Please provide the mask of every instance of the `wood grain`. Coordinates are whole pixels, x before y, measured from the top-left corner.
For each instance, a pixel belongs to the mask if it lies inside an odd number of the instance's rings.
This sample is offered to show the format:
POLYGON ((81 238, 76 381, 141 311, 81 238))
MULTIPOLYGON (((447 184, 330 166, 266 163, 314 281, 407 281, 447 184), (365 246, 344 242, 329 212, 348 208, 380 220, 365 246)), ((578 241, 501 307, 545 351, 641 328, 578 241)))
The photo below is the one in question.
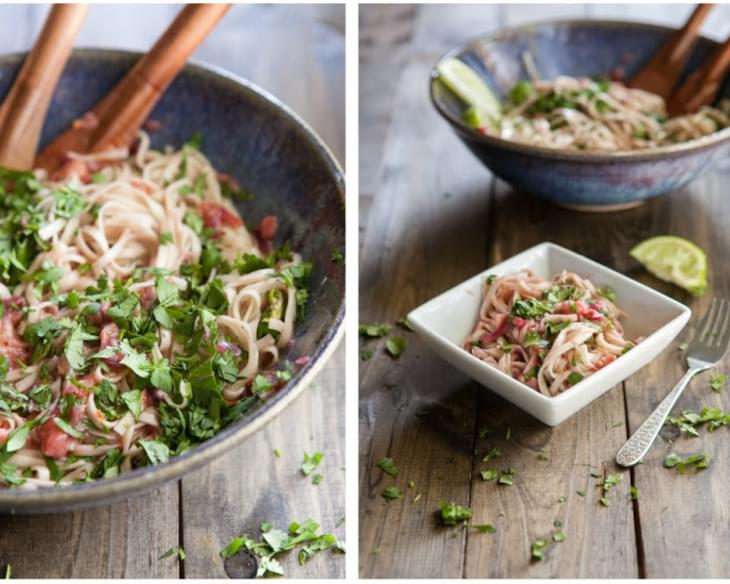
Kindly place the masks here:
POLYGON ((25 578, 178 578, 179 568, 176 558, 158 559, 169 549, 178 544, 178 488, 175 482, 149 494, 105 507, 72 513, 32 516, 0 516, 0 566, 12 565, 14 577, 25 578))
MULTIPOLYGON (((361 341, 362 348, 376 353, 360 367, 360 576, 365 577, 717 577, 728 573, 728 520, 726 475, 730 457, 721 429, 698 440, 677 439, 672 447, 682 454, 705 451, 714 456, 713 466, 702 474, 681 476, 660 466, 671 445, 659 443, 645 463, 628 472, 612 463, 617 450, 679 377, 683 367, 675 349, 669 348, 652 364, 557 428, 548 428, 449 367, 411 333, 394 330, 407 339, 408 349, 397 362, 383 354, 384 340, 361 341), (495 525, 494 535, 438 526, 435 514, 442 499, 472 507, 475 522, 495 525), (530 544, 553 535, 558 520, 567 540, 549 545, 542 562, 530 561, 530 544), (607 494, 611 506, 601 506, 597 473, 620 473, 623 481, 607 494), (513 487, 480 480, 479 470, 515 468, 513 487), (393 458, 401 473, 396 479, 376 467, 384 455, 393 458), (391 484, 400 487, 405 497, 386 504, 380 493, 391 484), (482 456, 489 447, 499 447, 503 456, 483 464, 482 456), (640 499, 631 501, 630 486, 639 486, 640 499)), ((618 215, 586 215, 545 204, 492 179, 429 107, 424 84, 431 65, 443 51, 480 32, 543 18, 599 16, 640 18, 667 23, 681 23, 692 6, 678 5, 659 11, 650 6, 450 6, 386 7, 361 6, 361 39, 388 39, 407 29, 408 35, 397 45, 399 69, 370 44, 361 51, 361 121, 372 126, 361 131, 360 156, 369 175, 361 177, 360 322, 394 322, 415 306, 489 266, 543 240, 550 240, 575 250, 681 300, 700 313, 713 293, 729 294, 727 282, 720 284, 730 207, 722 193, 730 173, 728 162, 686 190, 618 215), (651 276, 627 256, 630 248, 643 238, 662 233, 685 235, 704 247, 717 267, 711 291, 699 302, 651 276), (378 67, 399 71, 396 98, 378 90, 383 84, 378 67), (387 23, 389 14, 410 14, 412 22, 387 23)), ((696 380, 678 408, 717 405, 730 410, 727 396, 710 392, 706 376, 696 380)), ((724 36, 729 8, 722 6, 707 19, 706 32, 724 36)), ((716 372, 728 372, 728 359, 716 372)), ((664 441, 677 437, 665 430, 664 441)))

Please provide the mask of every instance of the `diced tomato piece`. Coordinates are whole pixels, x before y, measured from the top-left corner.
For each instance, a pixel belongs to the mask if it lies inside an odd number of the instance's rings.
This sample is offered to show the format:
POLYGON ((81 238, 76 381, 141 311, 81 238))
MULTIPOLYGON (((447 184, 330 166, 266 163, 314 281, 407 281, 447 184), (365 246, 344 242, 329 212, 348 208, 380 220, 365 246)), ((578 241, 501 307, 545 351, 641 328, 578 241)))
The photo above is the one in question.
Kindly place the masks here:
POLYGON ((199 211, 204 221, 205 226, 218 231, 224 226, 235 228, 242 226, 243 222, 237 215, 221 205, 208 201, 202 201, 199 206, 199 211))
POLYGON ((115 346, 119 339, 119 328, 115 323, 111 322, 103 326, 100 333, 100 348, 104 349, 110 346, 115 346))
POLYGON ((273 215, 268 215, 263 217, 260 223, 259 230, 260 237, 265 240, 272 240, 275 236, 278 230, 278 220, 277 216, 273 215))
POLYGON ((616 356, 612 354, 607 354, 602 357, 594 364, 593 369, 594 371, 598 371, 615 360, 616 356))
POLYGON ((53 419, 48 419, 38 430, 38 437, 43 455, 56 459, 65 457, 76 445, 78 441, 67 434, 57 426, 53 419))
POLYGON ((20 304, 11 298, 4 301, 5 307, 3 316, 0 320, 0 352, 8 361, 13 366, 19 361, 24 362, 28 360, 31 352, 29 347, 16 331, 16 327, 20 321, 21 317, 21 312, 9 306, 20 304))

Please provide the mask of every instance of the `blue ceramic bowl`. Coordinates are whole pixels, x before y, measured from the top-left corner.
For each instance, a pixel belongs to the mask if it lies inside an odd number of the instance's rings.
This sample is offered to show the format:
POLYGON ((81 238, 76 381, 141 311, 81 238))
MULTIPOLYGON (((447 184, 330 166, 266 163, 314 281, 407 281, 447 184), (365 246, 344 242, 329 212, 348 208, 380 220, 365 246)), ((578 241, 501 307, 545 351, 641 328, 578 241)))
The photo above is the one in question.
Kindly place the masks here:
MULTIPOLYGON (((712 163, 729 150, 730 128, 690 142, 648 150, 614 153, 601 153, 562 151, 516 143, 486 135, 466 125, 461 118, 465 105, 441 83, 434 67, 431 74, 430 91, 433 104, 473 153, 494 173, 517 188, 562 205, 587 210, 612 210, 634 206, 652 197, 680 189, 711 167, 712 163)), ((628 77, 643 65, 674 30, 666 27, 623 21, 554 21, 527 25, 472 40, 462 47, 450 51, 441 58, 458 57, 472 67, 501 99, 517 81, 527 78, 520 57, 525 50, 530 52, 542 77, 549 80, 560 75, 581 76, 605 76, 618 69, 628 77)), ((702 36, 693 52, 686 71, 693 71, 718 44, 702 36)), ((730 96, 730 78, 724 84, 722 96, 730 96)))
MULTIPOLYGON (((264 214, 278 214, 280 228, 276 243, 287 241, 314 265, 309 292, 309 303, 304 320, 296 325, 294 346, 285 358, 311 357, 286 386, 263 405, 194 450, 159 466, 142 468, 113 479, 55 489, 26 492, 0 489, 0 512, 37 513, 69 509, 106 503, 146 491, 196 468, 218 456, 257 430, 301 393, 338 344, 344 316, 345 273, 343 262, 332 263, 332 251, 345 249, 344 177, 335 159, 315 133, 285 105, 253 84, 211 67, 189 64, 172 84, 150 117, 162 123, 160 130, 152 134, 153 147, 180 146, 195 132, 202 133, 202 150, 218 170, 237 179, 256 198, 236 204, 246 223, 255 226, 264 214)), ((141 55, 127 52, 89 49, 75 51, 65 69, 51 105, 41 141, 45 144, 77 117, 92 107, 125 73, 141 55)), ((0 56, 0 97, 5 95, 22 61, 23 55, 0 56)))

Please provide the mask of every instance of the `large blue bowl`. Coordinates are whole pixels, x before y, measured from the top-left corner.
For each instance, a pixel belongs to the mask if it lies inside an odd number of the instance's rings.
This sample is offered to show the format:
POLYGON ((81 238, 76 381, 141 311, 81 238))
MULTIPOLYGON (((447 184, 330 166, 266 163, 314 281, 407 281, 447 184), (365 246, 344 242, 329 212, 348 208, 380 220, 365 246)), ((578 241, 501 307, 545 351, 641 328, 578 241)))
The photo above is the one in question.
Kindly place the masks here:
MULTIPOLYGON (((580 151, 562 151, 522 144, 483 134, 462 122, 463 103, 442 84, 434 67, 431 74, 430 91, 433 104, 473 153, 493 172, 516 188, 562 205, 587 210, 605 211, 631 207, 653 197, 682 188, 711 167, 713 162, 728 152, 730 128, 694 141, 647 150, 616 153, 595 153, 580 151)), ((607 75, 617 69, 628 76, 641 67, 675 30, 665 27, 625 21, 580 21, 543 22, 506 30, 470 41, 464 46, 451 50, 441 58, 457 57, 468 63, 501 99, 517 81, 527 78, 520 58, 524 51, 530 51, 541 77, 549 79, 562 75, 595 77, 607 75)), ((718 44, 702 36, 693 52, 686 71, 693 71, 718 44)), ((730 79, 726 79, 721 95, 730 96, 730 79)))
MULTIPOLYGON (((264 214, 277 214, 279 222, 278 244, 289 241, 292 248, 314 264, 309 293, 309 301, 305 319, 296 326, 293 346, 286 358, 311 357, 286 386, 263 405, 200 446, 159 466, 142 468, 112 479, 55 489, 26 492, 0 489, 0 512, 37 513, 69 509, 106 503, 146 491, 196 468, 218 456, 261 427, 302 392, 336 346, 341 331, 344 314, 345 271, 343 262, 332 262, 332 252, 345 250, 344 177, 335 159, 315 133, 285 105, 253 84, 211 67, 188 64, 167 91, 150 117, 162 125, 152 136, 153 147, 180 146, 193 134, 200 131, 203 151, 218 170, 237 179, 256 198, 236 204, 247 225, 256 225, 264 214)), ((89 49, 75 51, 63 73, 44 128, 42 140, 45 144, 77 117, 92 107, 126 72, 141 55, 127 52, 89 49)), ((0 56, 0 98, 6 94, 22 61, 23 55, 0 56)))

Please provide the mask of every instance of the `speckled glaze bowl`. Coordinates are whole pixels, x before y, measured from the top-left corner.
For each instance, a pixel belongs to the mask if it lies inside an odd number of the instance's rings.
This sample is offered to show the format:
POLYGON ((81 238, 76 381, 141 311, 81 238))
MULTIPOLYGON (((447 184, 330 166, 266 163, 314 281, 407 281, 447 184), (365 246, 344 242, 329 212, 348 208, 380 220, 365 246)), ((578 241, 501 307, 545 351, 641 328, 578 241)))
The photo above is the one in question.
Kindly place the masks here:
MULTIPOLYGON (((278 214, 280 227, 276 243, 287 242, 314 264, 305 319, 296 325, 294 346, 285 357, 293 360, 303 355, 311 357, 287 385, 264 404, 199 447, 162 465, 139 469, 112 479, 54 489, 27 491, 0 489, 0 513, 36 513, 66 510, 109 503, 149 490, 207 463, 257 431, 301 394, 334 350, 341 335, 344 313, 345 265, 331 262, 332 250, 345 250, 344 176, 336 160, 316 134, 284 104, 251 83, 209 66, 188 65, 167 91, 150 117, 162 123, 160 130, 152 134, 153 147, 179 146, 196 132, 202 133, 202 150, 218 170, 234 177, 256 198, 236 204, 247 224, 256 225, 264 214, 278 214)), ((89 49, 75 51, 65 70, 53 100, 42 138, 45 144, 77 117, 89 109, 116 83, 141 55, 126 52, 89 49)), ((0 95, 4 96, 21 62, 22 55, 0 56, 0 95)))
MULTIPOLYGON (((517 143, 485 135, 463 123, 461 116, 465 106, 438 80, 435 66, 431 73, 430 95, 436 109, 473 153, 493 172, 517 188, 561 205, 589 211, 610 211, 638 205, 650 198, 682 188, 710 168, 713 162, 729 152, 730 128, 694 141, 647 150, 616 153, 601 153, 561 151, 517 143)), ((517 81, 527 78, 520 56, 525 50, 530 52, 542 77, 548 79, 562 75, 595 77, 618 72, 628 77, 643 65, 674 30, 666 27, 623 21, 544 21, 522 26, 472 40, 463 46, 449 51, 441 58, 458 57, 471 66, 501 99, 517 81)), ((686 70, 693 71, 718 44, 704 37, 699 39, 686 70)), ((730 97, 730 78, 720 93, 730 97)))

